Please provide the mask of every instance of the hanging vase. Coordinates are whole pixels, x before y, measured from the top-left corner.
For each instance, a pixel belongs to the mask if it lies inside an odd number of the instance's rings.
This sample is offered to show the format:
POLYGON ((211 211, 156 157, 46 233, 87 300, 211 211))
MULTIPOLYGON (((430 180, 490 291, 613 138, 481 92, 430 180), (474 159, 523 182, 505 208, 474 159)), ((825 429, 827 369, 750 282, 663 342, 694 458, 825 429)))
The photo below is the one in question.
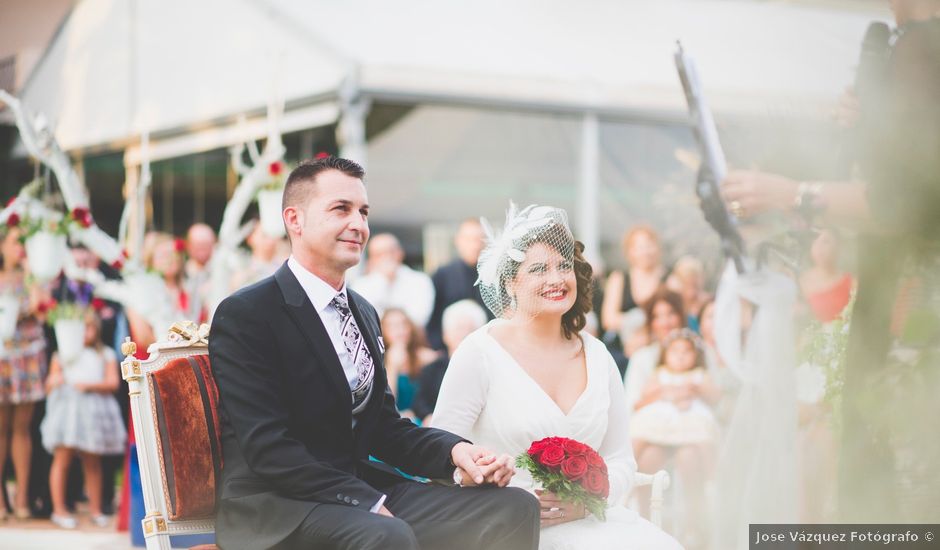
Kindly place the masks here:
POLYGON ((259 191, 257 197, 262 230, 269 236, 273 238, 282 238, 285 234, 285 230, 282 215, 282 204, 283 190, 263 190, 259 191))
POLYGON ((54 328, 58 352, 61 361, 65 363, 69 363, 77 359, 84 347, 85 323, 84 319, 60 319, 55 321, 54 328))
POLYGON ((65 254, 68 252, 65 235, 53 233, 48 231, 42 230, 28 237, 25 242, 26 255, 31 274, 41 282, 47 282, 55 278, 63 270, 65 254))

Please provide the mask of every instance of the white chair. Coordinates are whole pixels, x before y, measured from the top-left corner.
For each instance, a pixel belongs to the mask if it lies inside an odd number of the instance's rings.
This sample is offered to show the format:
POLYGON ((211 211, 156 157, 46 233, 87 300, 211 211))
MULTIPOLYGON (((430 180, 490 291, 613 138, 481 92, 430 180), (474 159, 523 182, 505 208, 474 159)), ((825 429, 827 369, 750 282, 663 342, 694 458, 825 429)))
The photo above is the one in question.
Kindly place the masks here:
MULTIPOLYGON (((217 409, 218 394, 208 368, 208 326, 185 322, 173 324, 166 339, 153 344, 148 349, 149 357, 144 360, 135 359, 136 345, 128 339, 122 346, 122 352, 126 357, 121 365, 122 375, 129 385, 129 391, 146 514, 142 524, 147 550, 170 550, 170 535, 214 533, 215 487, 221 464, 217 409)), ((215 545, 202 545, 196 548, 207 550, 215 545)))
MULTIPOLYGON (((634 490, 639 487, 650 485, 651 487, 650 514, 649 521, 658 527, 662 528, 662 512, 664 497, 664 491, 669 488, 671 481, 668 473, 664 470, 660 470, 654 474, 636 473, 634 479, 634 490)), ((631 495, 627 495, 624 502, 624 506, 630 507, 631 499, 631 495)))

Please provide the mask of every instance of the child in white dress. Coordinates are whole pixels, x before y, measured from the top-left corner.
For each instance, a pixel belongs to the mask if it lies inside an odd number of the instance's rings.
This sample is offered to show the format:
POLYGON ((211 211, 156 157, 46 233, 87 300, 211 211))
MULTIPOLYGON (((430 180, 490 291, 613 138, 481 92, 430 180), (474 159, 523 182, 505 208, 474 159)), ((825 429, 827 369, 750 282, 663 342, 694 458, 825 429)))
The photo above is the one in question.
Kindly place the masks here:
POLYGON ((68 469, 76 453, 81 459, 85 481, 85 488, 93 523, 99 526, 107 526, 108 518, 101 513, 101 455, 124 453, 126 433, 118 403, 113 394, 119 386, 120 381, 116 357, 113 351, 102 344, 100 337, 100 320, 93 312, 86 317, 84 350, 73 360, 65 364, 56 352, 52 357, 50 372, 46 382, 48 395, 45 416, 40 427, 43 446, 53 455, 49 483, 53 506, 52 521, 61 528, 74 529, 78 522, 68 511, 65 502, 65 491, 68 469))
POLYGON ((638 455, 641 448, 651 445, 676 446, 713 443, 717 435, 717 423, 710 401, 714 399, 717 391, 706 370, 705 357, 699 337, 690 330, 682 329, 670 334, 664 342, 663 364, 656 368, 646 385, 631 419, 630 430, 638 455))
MULTIPOLYGON (((655 456, 664 461, 672 457, 683 476, 682 483, 685 507, 684 518, 679 522, 685 525, 684 541, 688 547, 698 547, 707 537, 704 520, 705 514, 704 485, 711 472, 719 426, 712 406, 719 399, 720 391, 707 373, 704 348, 698 335, 688 329, 679 329, 669 334, 663 341, 662 364, 654 370, 635 404, 629 427, 637 456, 655 456)), ((646 508, 645 494, 640 507, 646 508)))

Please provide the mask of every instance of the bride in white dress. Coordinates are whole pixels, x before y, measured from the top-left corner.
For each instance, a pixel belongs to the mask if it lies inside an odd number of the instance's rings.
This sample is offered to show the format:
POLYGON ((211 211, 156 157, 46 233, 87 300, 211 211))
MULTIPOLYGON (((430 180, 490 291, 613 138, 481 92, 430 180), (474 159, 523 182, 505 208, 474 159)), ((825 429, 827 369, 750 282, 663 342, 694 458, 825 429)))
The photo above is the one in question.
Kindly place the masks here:
POLYGON ((517 213, 511 204, 504 232, 496 239, 492 234, 478 264, 481 294, 497 318, 467 337, 454 353, 445 374, 432 424, 497 451, 517 456, 525 451, 533 441, 552 436, 575 439, 596 449, 608 464, 610 484, 606 522, 597 519, 575 504, 559 500, 554 494, 542 493, 527 471, 517 471, 510 484, 535 492, 542 504, 542 527, 540 549, 672 549, 681 547, 672 537, 621 504, 632 488, 636 466, 628 431, 628 412, 617 366, 601 341, 581 332, 591 304, 591 268, 581 254, 584 245, 573 240, 564 210, 531 206, 517 213))

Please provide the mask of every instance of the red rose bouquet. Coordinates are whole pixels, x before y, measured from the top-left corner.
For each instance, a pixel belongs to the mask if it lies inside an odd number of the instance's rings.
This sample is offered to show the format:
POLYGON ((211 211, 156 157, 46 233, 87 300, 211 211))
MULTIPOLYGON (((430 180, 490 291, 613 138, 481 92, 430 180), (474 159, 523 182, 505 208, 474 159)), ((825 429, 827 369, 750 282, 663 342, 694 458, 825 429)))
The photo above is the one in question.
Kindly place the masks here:
POLYGON ((571 439, 556 437, 550 437, 533 442, 528 450, 515 459, 517 467, 526 469, 543 488, 568 501, 581 503, 599 519, 604 520, 609 490, 609 482, 607 466, 602 457, 591 447, 571 439))

